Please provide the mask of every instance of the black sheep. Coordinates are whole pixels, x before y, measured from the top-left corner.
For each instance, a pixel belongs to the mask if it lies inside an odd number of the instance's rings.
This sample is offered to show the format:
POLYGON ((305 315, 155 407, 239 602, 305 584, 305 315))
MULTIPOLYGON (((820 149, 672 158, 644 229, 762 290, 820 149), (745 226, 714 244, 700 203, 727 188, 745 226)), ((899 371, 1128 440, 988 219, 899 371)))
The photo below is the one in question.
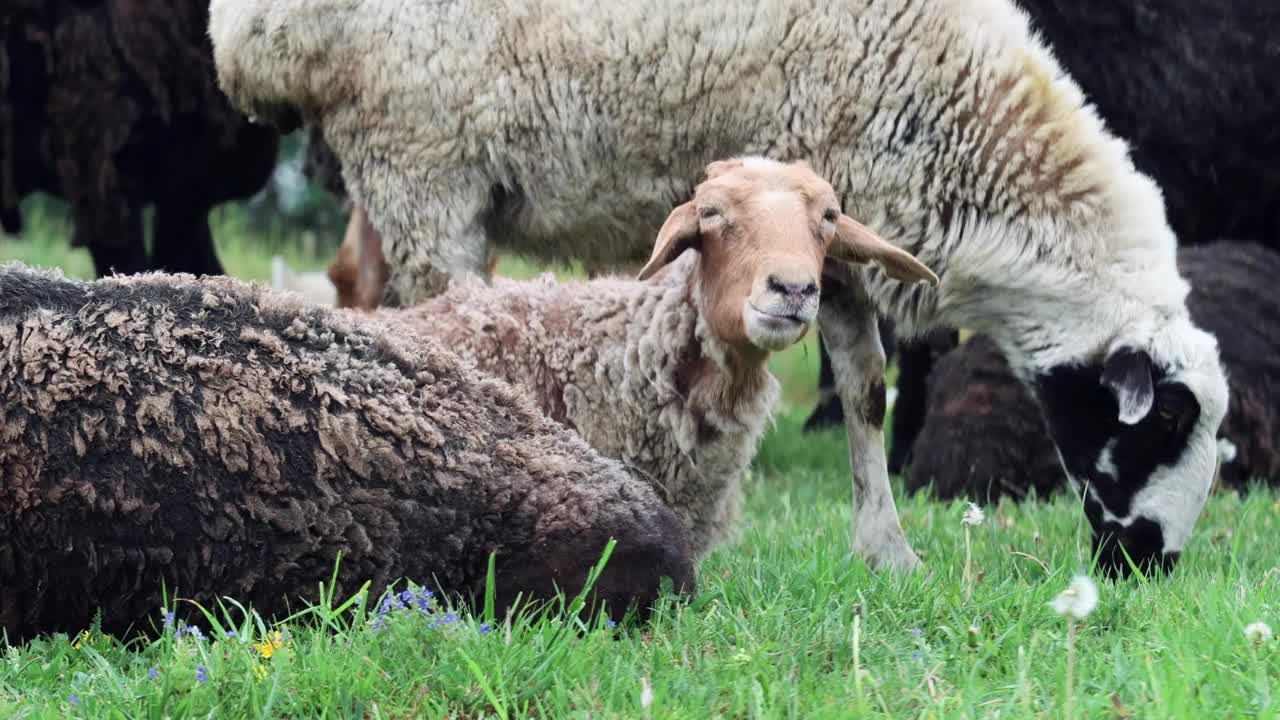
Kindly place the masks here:
POLYGON ((28 193, 42 191, 67 199, 75 225, 73 245, 89 247, 98 276, 156 269, 201 274, 221 274, 206 216, 213 206, 255 194, 268 180, 277 159, 278 132, 252 123, 231 106, 217 86, 207 29, 209 4, 203 0, 8 0, 0 6, 0 222, 10 234, 21 230, 20 200, 28 193), (153 252, 149 256, 144 245, 143 210, 150 203, 155 207, 153 252))
MULTIPOLYGON (((1280 233, 1280 94, 1280 3, 1245 0, 1018 0, 1065 68, 1078 83, 1110 128, 1131 144, 1133 162, 1163 188, 1171 227, 1184 245, 1216 237, 1231 237, 1276 248, 1280 233)), ((899 339, 897 350, 900 356, 899 397, 892 420, 894 437, 914 438, 924 417, 922 389, 937 348, 899 339)), ((806 429, 819 429, 844 422, 840 404, 832 395, 826 350, 820 346, 820 403, 806 423, 806 429)), ((901 472, 906 456, 891 456, 890 472, 901 472)))
MULTIPOLYGON (((1000 351, 986 337, 976 336, 940 358, 928 381, 928 404, 921 430, 913 440, 913 459, 904 483, 911 493, 930 486, 933 495, 946 499, 965 497, 984 503, 1005 494, 1022 499, 1032 487, 1042 497, 1066 485, 1066 479, 1037 404, 1028 390, 1014 376, 1000 351)), ((1280 253, 1252 243, 1221 242, 1179 249, 1180 270, 1192 285, 1188 306, 1195 322, 1217 336, 1230 385, 1230 401, 1219 435, 1235 447, 1234 458, 1223 460, 1220 473, 1221 485, 1243 491, 1254 478, 1280 485, 1280 331, 1280 297, 1271 289, 1280 273, 1280 253)))
POLYGON ((578 592, 611 536, 619 543, 595 589, 597 599, 616 614, 635 602, 643 615, 667 575, 677 588, 693 588, 693 559, 685 527, 648 485, 536 410, 529 398, 502 382, 482 375, 430 340, 407 340, 347 313, 303 305, 302 299, 229 279, 147 273, 83 283, 9 264, 0 268, 0 628, 12 640, 40 633, 80 630, 101 607, 104 631, 120 633, 154 615, 164 586, 207 606, 227 594, 270 616, 300 598, 316 600, 317 583, 327 580, 341 551, 338 594, 354 592, 367 579, 376 593, 403 576, 470 598, 483 588, 488 554, 496 551, 497 605, 507 609, 516 594, 545 599, 557 586, 570 595, 578 592))

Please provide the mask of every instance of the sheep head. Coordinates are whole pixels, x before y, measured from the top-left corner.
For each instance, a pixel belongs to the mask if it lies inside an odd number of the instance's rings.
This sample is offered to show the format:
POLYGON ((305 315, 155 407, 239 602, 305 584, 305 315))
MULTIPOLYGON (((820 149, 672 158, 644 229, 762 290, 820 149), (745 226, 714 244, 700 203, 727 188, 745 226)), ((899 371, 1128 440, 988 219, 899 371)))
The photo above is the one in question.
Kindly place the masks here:
POLYGON ((803 162, 784 163, 757 157, 715 161, 706 167, 704 181, 696 187, 693 199, 673 210, 659 231, 651 257, 638 276, 644 281, 690 248, 700 253, 701 308, 714 334, 731 347, 757 354, 780 350, 802 339, 817 315, 823 266, 827 258, 859 263, 875 262, 897 280, 937 283, 937 276, 915 258, 842 213, 834 188, 803 162))

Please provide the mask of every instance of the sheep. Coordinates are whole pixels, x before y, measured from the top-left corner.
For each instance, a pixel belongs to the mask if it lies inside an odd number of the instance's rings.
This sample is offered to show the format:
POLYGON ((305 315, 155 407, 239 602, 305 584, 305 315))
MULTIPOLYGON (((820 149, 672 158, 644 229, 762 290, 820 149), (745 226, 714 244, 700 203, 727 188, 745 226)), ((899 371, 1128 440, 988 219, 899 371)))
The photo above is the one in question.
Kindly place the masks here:
POLYGON ((8 0, 0 6, 0 226, 12 235, 22 231, 21 201, 29 192, 46 192, 67 200, 74 223, 73 246, 87 246, 98 276, 158 269, 199 274, 222 274, 208 224, 208 210, 223 202, 250 197, 267 182, 276 160, 280 138, 274 129, 254 124, 232 107, 217 85, 207 27, 207 3, 203 0, 105 0, 8 0), (143 210, 154 203, 152 253, 144 245, 143 210))
POLYGON ((1214 339, 1190 321, 1159 188, 1133 166, 1126 143, 1110 133, 1010 0, 846 0, 820 6, 798 0, 714 6, 682 0, 640 4, 547 0, 516 4, 402 3, 377 0, 212 0, 209 25, 219 83, 238 108, 277 127, 317 126, 339 160, 347 189, 382 234, 389 268, 387 301, 404 305, 436 294, 455 278, 481 274, 490 245, 557 261, 642 262, 650 235, 709 160, 742 153, 807 161, 838 190, 845 211, 934 270, 942 281, 934 288, 893 280, 877 267, 835 268, 824 283, 818 328, 831 354, 835 388, 844 407, 854 491, 852 547, 873 566, 908 570, 921 564, 901 529, 883 455, 884 355, 874 323, 877 310, 907 339, 943 326, 990 333, 1054 419, 1054 437, 1078 492, 1104 481, 1126 490, 1111 494, 1086 493, 1096 532, 1122 544, 1140 564, 1176 557, 1189 540, 1213 475, 1217 433, 1228 397, 1214 339), (1128 448, 1151 408, 1185 396, 1186 430, 1167 440, 1184 451, 1169 465, 1151 458, 1111 474, 1096 462, 1110 446, 1128 448), (1081 427, 1106 427, 1110 435, 1079 437, 1081 427))
MULTIPOLYGON (((1044 421, 1032 395, 1020 384, 1001 351, 988 339, 978 335, 942 357, 928 380, 929 396, 926 418, 918 435, 893 438, 893 442, 912 444, 914 460, 905 481, 909 492, 929 488, 934 496, 944 498, 966 497, 991 502, 1004 493, 1020 499, 1033 487, 1041 498, 1067 485, 1044 421)), ((1230 382, 1230 407, 1221 428, 1221 486, 1245 492, 1251 479, 1280 483, 1280 450, 1275 442, 1280 429, 1280 337, 1268 331, 1280 320, 1280 302, 1270 288, 1280 268, 1280 253, 1255 243, 1225 242, 1180 248, 1177 258, 1192 287, 1188 302, 1193 318, 1218 336, 1230 382)))
MULTIPOLYGON (((1275 43, 1272 29, 1280 25, 1280 6, 1248 0, 1208 3, 1197 0, 1167 0, 1156 5, 1142 0, 1019 0, 1035 30, 1047 41, 1064 69, 1076 80, 1113 132, 1131 143, 1134 165, 1161 186, 1173 232, 1182 244, 1198 243, 1225 236, 1275 247, 1280 237, 1280 114, 1275 78, 1280 71, 1280 43, 1275 43)), ((901 345, 897 384, 903 395, 892 417, 893 435, 915 436, 923 419, 924 384, 936 349, 909 342, 901 345)), ((828 356, 820 343, 819 403, 806 422, 806 430, 820 430, 844 421, 838 401, 832 394, 828 356)), ((900 473, 907 457, 890 455, 889 472, 900 473)))
POLYGON ((823 256, 858 262, 876 261, 904 280, 936 281, 930 270, 840 212, 833 188, 804 165, 751 157, 712 162, 690 200, 674 209, 660 230, 651 257, 636 279, 613 277, 558 283, 548 278, 530 281, 461 282, 412 309, 382 309, 374 316, 440 342, 486 371, 529 391, 546 414, 578 432, 596 451, 618 460, 653 486, 689 530, 695 558, 702 559, 715 544, 731 538, 739 513, 742 481, 780 390, 767 365, 769 355, 802 339, 817 316, 823 256))
POLYGON ((618 614, 634 603, 644 616, 667 576, 676 590, 695 588, 688 536, 679 520, 648 486, 537 411, 528 398, 501 381, 480 375, 428 338, 411 343, 294 297, 228 278, 148 273, 83 282, 9 263, 0 269, 0 627, 11 639, 84 627, 101 607, 103 631, 124 633, 156 611, 162 587, 207 606, 225 594, 251 604, 267 618, 314 596, 341 552, 337 593, 352 594, 367 579, 375 596, 397 578, 412 578, 468 600, 484 587, 489 553, 496 552, 496 601, 505 614, 516 596, 548 599, 554 588, 577 594, 611 536, 619 542, 595 589, 597 606, 618 614))

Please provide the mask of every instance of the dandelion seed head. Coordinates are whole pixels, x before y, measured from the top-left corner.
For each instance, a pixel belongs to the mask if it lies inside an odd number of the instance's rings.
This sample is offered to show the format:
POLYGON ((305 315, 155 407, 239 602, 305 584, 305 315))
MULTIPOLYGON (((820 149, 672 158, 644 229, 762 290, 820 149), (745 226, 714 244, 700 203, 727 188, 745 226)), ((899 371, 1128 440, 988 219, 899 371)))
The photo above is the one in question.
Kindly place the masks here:
POLYGON ((1076 621, 1082 621, 1097 607, 1099 597, 1096 584, 1086 575, 1078 575, 1073 578, 1068 587, 1047 604, 1059 615, 1065 615, 1076 621))
POLYGON ((1264 643, 1270 641, 1274 635, 1271 627, 1267 623, 1258 621, 1245 626, 1244 633, 1249 642, 1260 643, 1264 643))
POLYGON ((962 525, 969 526, 975 526, 979 525, 984 521, 985 517, 983 510, 973 502, 969 502, 968 507, 962 518, 962 525))

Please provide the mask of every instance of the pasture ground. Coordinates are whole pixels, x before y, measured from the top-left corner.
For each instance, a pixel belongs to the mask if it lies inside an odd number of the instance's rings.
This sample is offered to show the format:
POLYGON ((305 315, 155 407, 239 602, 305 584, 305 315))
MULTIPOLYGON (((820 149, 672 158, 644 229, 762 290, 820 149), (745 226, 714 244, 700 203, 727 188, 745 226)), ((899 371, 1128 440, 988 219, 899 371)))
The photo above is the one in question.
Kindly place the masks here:
MULTIPOLYGON (((48 637, 17 648, 0 643, 0 718, 171 718, 202 717, 437 718, 689 718, 722 717, 1062 718, 1066 708, 1067 624, 1046 605, 1079 572, 1088 570, 1088 529, 1071 498, 988 508, 984 522, 972 530, 972 597, 965 599, 963 505, 899 497, 903 525, 929 570, 909 577, 873 573, 848 553, 850 486, 843 433, 802 436, 799 426, 812 404, 818 356, 812 338, 773 361, 788 392, 750 478, 748 506, 739 543, 718 549, 701 567, 698 594, 687 601, 664 600, 650 624, 569 623, 553 612, 490 628, 481 617, 451 615, 434 597, 428 614, 417 610, 418 596, 378 620, 379 600, 342 598, 277 627, 265 627, 230 604, 193 633, 127 645, 96 633, 48 637)), ((1280 640, 1251 644, 1243 628, 1258 620, 1280 629, 1280 555, 1276 552, 1280 494, 1259 490, 1244 498, 1229 493, 1213 497, 1180 564, 1170 577, 1099 582, 1099 606, 1078 630, 1072 710, 1077 718, 1270 718, 1279 716, 1280 640)), ((68 250, 59 228, 38 223, 24 238, 0 240, 0 259, 63 267, 71 275, 91 275, 87 253, 68 250)), ((231 213, 221 213, 217 233, 220 255, 233 276, 266 280, 271 251, 231 213)), ((329 260, 287 245, 281 250, 296 269, 321 269, 329 260)), ((499 270, 525 276, 532 268, 505 258, 499 270)))

